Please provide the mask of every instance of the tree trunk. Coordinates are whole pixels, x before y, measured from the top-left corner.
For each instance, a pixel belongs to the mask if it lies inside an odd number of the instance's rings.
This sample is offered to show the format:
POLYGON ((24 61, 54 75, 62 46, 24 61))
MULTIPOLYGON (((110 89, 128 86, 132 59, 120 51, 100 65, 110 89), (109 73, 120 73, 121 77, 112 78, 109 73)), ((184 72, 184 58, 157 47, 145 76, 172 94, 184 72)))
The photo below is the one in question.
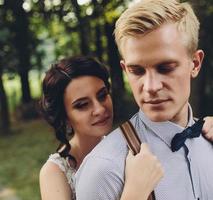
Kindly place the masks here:
POLYGON ((107 48, 108 58, 108 62, 110 66, 110 70, 112 85, 112 96, 114 108, 114 111, 115 121, 122 121, 125 117, 125 102, 124 100, 125 90, 123 78, 122 70, 120 66, 120 61, 118 52, 114 39, 113 35, 114 25, 110 24, 106 22, 105 25, 105 29, 107 40, 107 48))
MULTIPOLYGON (((206 68, 205 70, 203 66, 203 69, 201 68, 202 71, 200 72, 199 77, 194 80, 192 80, 192 89, 190 98, 190 102, 192 106, 193 110, 193 113, 195 117, 199 117, 203 116, 203 115, 205 111, 205 104, 204 104, 206 97, 205 93, 206 81, 206 68)), ((204 64, 203 65, 204 67, 204 64)))
POLYGON ((200 38, 201 38, 199 48, 203 49, 205 53, 205 57, 202 66, 198 79, 193 81, 192 88, 191 101, 195 115, 199 117, 207 115, 212 115, 213 111, 212 99, 213 97, 211 90, 212 80, 212 72, 211 70, 213 69, 212 64, 212 48, 210 44, 212 44, 213 39, 212 35, 213 35, 212 23, 213 17, 206 11, 209 7, 210 2, 201 0, 196 1, 196 7, 198 12, 201 25, 200 38))
POLYGON ((24 69, 26 70, 20 70, 19 74, 21 79, 21 83, 22 97, 22 103, 28 103, 32 100, 30 92, 29 82, 28 77, 28 70, 24 69))
POLYGON ((99 23, 97 23, 95 28, 96 34, 96 38, 95 42, 96 46, 96 55, 100 61, 103 61, 103 49, 101 39, 101 34, 102 36, 101 32, 101 28, 99 23))
POLYGON ((10 131, 10 125, 9 112, 8 107, 7 98, 3 83, 2 77, 2 73, 0 71, 0 135, 8 135, 8 134, 10 131))
POLYGON ((73 5, 76 16, 78 20, 79 25, 78 26, 80 38, 80 46, 81 52, 83 55, 87 55, 89 54, 89 50, 88 35, 88 24, 85 17, 83 18, 81 15, 81 10, 79 5, 77 1, 78 0, 71 0, 72 5, 73 5))
POLYGON ((30 92, 29 82, 28 78, 28 74, 30 67, 30 47, 29 49, 30 43, 29 23, 27 15, 24 10, 22 6, 23 2, 23 0, 16 0, 11 4, 11 8, 15 17, 15 21, 13 26, 15 34, 14 39, 14 44, 16 48, 18 55, 19 64, 18 65, 18 71, 21 79, 22 93, 22 101, 23 103, 27 103, 31 101, 32 100, 30 92))
POLYGON ((98 57, 100 61, 103 61, 103 48, 101 39, 102 37, 102 33, 101 33, 102 31, 100 23, 101 16, 102 16, 104 11, 102 5, 96 0, 92 0, 92 3, 94 8, 93 13, 93 17, 96 23, 95 24, 95 42, 96 48, 95 53, 97 57, 98 57))

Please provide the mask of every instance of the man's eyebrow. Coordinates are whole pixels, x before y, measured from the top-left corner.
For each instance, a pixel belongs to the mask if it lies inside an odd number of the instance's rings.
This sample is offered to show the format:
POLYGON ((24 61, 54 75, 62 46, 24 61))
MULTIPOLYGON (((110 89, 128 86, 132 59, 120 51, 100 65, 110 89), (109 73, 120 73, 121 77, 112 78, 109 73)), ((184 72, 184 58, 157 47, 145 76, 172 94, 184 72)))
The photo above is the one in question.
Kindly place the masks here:
POLYGON ((173 64, 177 64, 178 62, 174 60, 169 60, 167 61, 161 62, 158 64, 156 65, 166 65, 173 64))
POLYGON ((139 64, 133 64, 129 63, 131 64, 126 64, 126 67, 129 68, 143 68, 143 66, 139 64))
MULTIPOLYGON (((163 61, 155 64, 154 66, 165 65, 174 64, 178 64, 178 62, 177 61, 173 59, 168 59, 170 60, 163 61)), ((144 65, 138 64, 134 64, 128 63, 130 64, 126 64, 127 69, 128 68, 133 68, 131 69, 138 68, 145 68, 144 65)))

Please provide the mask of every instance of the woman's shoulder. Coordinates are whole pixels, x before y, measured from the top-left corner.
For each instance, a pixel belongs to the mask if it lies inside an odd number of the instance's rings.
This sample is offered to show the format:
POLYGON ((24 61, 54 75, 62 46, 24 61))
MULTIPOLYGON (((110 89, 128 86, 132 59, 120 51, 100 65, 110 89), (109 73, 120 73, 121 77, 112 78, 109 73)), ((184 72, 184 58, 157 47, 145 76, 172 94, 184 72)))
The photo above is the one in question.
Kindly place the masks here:
POLYGON ((64 173, 59 166, 60 165, 55 164, 57 163, 50 162, 46 162, 42 167, 40 171, 40 180, 43 177, 47 178, 51 178, 51 177, 53 178, 59 175, 63 175, 64 173))
POLYGON ((59 153, 53 153, 55 154, 51 154, 48 159, 46 163, 54 163, 56 165, 65 173, 70 170, 74 172, 76 170, 70 166, 66 159, 60 156, 59 153))
POLYGON ((73 187, 69 184, 68 183, 67 178, 64 172, 60 169, 58 165, 52 162, 46 162, 42 167, 40 171, 39 179, 41 195, 43 200, 50 199, 54 199, 52 200, 61 199, 71 199, 72 195, 74 195, 72 188, 73 187))
POLYGON ((52 173, 59 173, 57 174, 63 173, 66 177, 69 184, 72 184, 73 182, 73 177, 76 171, 73 167, 70 166, 68 161, 64 158, 59 155, 58 153, 55 153, 50 155, 47 161, 43 166, 40 173, 49 174, 51 176, 52 173))

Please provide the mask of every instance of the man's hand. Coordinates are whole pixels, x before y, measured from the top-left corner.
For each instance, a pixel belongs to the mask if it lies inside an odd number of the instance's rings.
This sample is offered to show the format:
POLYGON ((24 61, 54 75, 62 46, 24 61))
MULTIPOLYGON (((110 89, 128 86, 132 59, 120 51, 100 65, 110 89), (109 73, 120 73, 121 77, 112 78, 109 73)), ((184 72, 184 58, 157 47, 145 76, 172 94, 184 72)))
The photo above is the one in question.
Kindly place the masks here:
POLYGON ((153 155, 149 149, 148 145, 144 143, 142 143, 140 152, 136 155, 134 156, 129 150, 129 153, 126 159, 125 178, 125 184, 124 189, 121 200, 132 199, 137 200, 141 199, 139 200, 147 199, 149 195, 153 190, 156 186, 164 174, 163 169, 159 161, 155 155, 153 155))
POLYGON ((202 129, 203 135, 209 140, 213 142, 213 117, 208 117, 210 116, 204 118, 205 122, 202 129))

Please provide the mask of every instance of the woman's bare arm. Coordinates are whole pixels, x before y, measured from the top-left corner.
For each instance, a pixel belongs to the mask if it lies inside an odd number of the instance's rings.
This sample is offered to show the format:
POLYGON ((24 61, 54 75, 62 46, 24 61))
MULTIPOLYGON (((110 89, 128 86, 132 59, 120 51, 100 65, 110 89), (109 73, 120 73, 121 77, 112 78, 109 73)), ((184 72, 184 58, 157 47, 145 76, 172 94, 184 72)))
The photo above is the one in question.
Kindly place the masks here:
POLYGON ((41 199, 44 200, 71 200, 72 194, 72 192, 69 184, 65 175, 59 167, 55 164, 51 162, 47 162, 42 168, 40 172, 40 185, 41 199))

